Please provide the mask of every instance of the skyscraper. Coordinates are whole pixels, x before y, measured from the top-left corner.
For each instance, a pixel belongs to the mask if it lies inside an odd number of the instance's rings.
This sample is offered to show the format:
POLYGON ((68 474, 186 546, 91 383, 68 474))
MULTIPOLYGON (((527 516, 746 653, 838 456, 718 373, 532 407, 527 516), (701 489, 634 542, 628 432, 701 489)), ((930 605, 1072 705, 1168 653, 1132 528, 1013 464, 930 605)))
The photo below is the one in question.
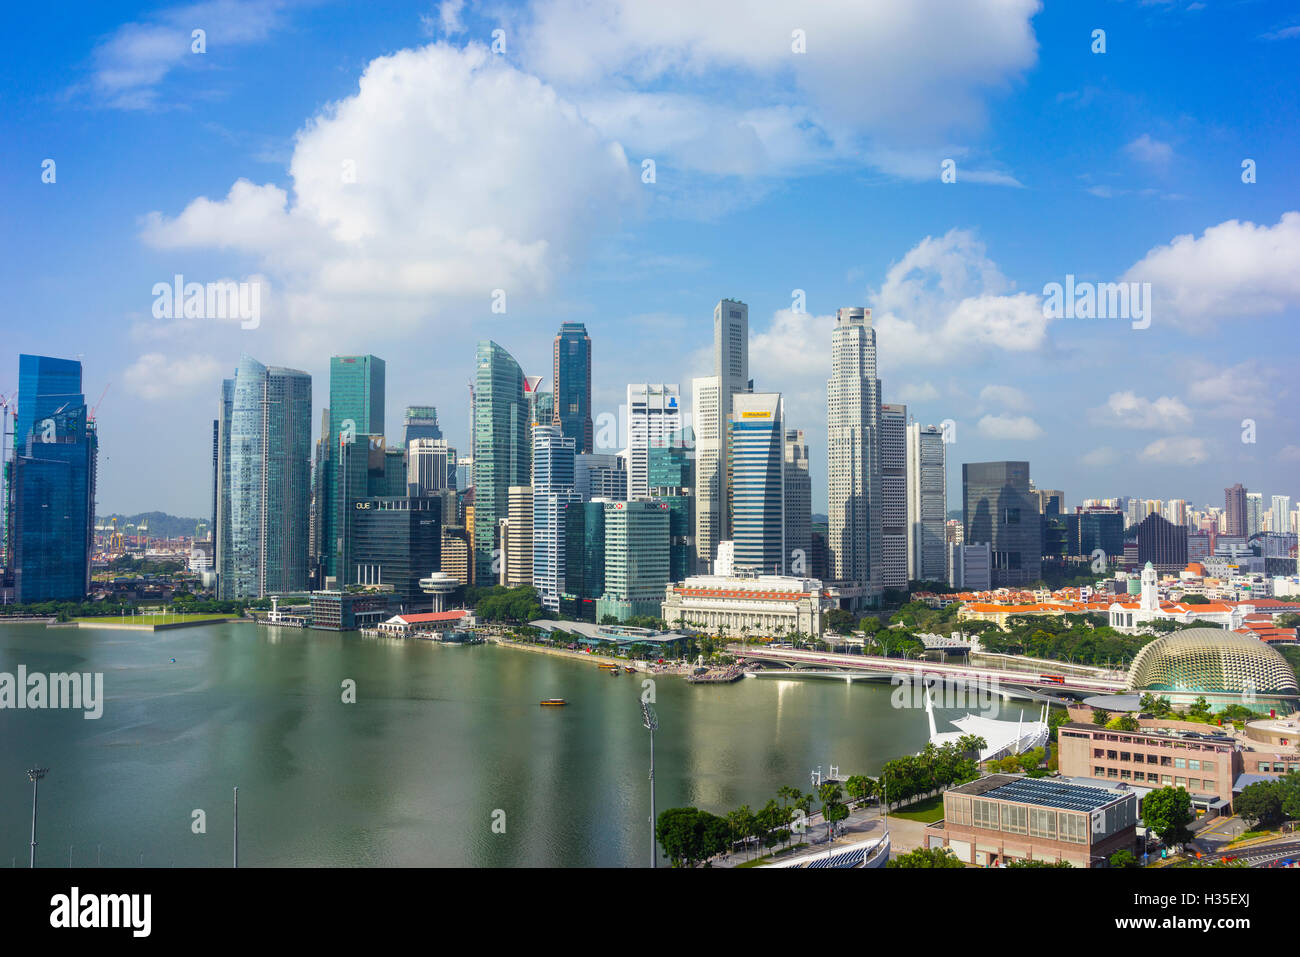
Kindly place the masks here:
POLYGON ((405 411, 403 445, 408 448, 415 439, 429 439, 438 440, 444 438, 438 420, 437 407, 429 406, 408 406, 405 411))
MULTIPOLYGON (((407 475, 406 480, 407 494, 413 496, 428 496, 444 490, 455 488, 456 471, 455 464, 456 456, 455 449, 449 448, 445 439, 423 438, 410 438, 407 445, 406 460, 407 475)), ((451 514, 453 521, 456 516, 451 514)))
POLYGON ((966 544, 989 544, 991 549, 992 587, 1020 587, 1031 585, 1041 577, 1042 517, 1029 490, 1029 462, 1003 461, 963 464, 963 535, 966 544))
POLYGON ((780 393, 738 393, 733 395, 730 431, 734 558, 734 570, 773 575, 785 574, 787 556, 784 537, 784 475, 785 471, 783 405, 780 393))
POLYGON ((591 412, 591 340, 582 322, 564 322, 554 340, 553 357, 554 402, 553 423, 559 427, 564 437, 574 439, 576 454, 593 453, 593 424, 591 412))
POLYGON ((82 370, 80 361, 20 354, 18 403, 14 426, 12 458, 5 487, 8 516, 5 530, 10 540, 5 552, 11 561, 16 603, 84 599, 89 589, 93 542, 98 443, 95 425, 82 393, 82 370))
POLYGON ((524 376, 519 365, 509 352, 493 341, 485 340, 478 343, 475 397, 474 466, 474 556, 476 581, 486 583, 494 581, 493 553, 498 522, 507 516, 510 487, 530 485, 529 410, 525 399, 524 376))
POLYGON ((1185 569, 1188 562, 1188 528, 1171 523, 1158 514, 1152 512, 1137 526, 1137 549, 1139 566, 1151 562, 1156 570, 1163 573, 1176 574, 1185 569))
POLYGON ((858 307, 839 308, 832 338, 832 372, 827 386, 828 416, 828 547, 833 577, 838 581, 865 586, 867 597, 879 596, 883 580, 880 433, 880 384, 877 375, 875 335, 869 309, 858 307))
POLYGON ((575 455, 575 488, 583 502, 599 498, 607 498, 613 500, 626 500, 628 481, 625 458, 615 453, 589 453, 575 455))
POLYGON ((497 522, 502 530, 500 535, 502 584, 512 587, 532 584, 533 560, 533 491, 531 486, 511 486, 507 492, 508 499, 506 517, 497 522))
POLYGON ((232 379, 223 382, 219 483, 217 559, 219 597, 226 599, 263 596, 305 589, 308 581, 308 543, 311 463, 311 377, 304 372, 278 367, 267 367, 244 354, 232 379))
POLYGON ((1289 496, 1281 495, 1273 495, 1271 499, 1271 532, 1286 534, 1290 532, 1290 514, 1291 508, 1289 496))
POLYGON ((563 436, 559 426, 539 425, 533 428, 534 460, 532 522, 532 580, 542 606, 552 612, 560 609, 560 597, 565 588, 566 544, 566 507, 581 500, 574 487, 574 439, 563 436))
POLYGON ((946 448, 941 427, 913 423, 908 426, 907 468, 908 526, 909 553, 908 576, 911 581, 945 581, 947 570, 945 539, 945 525, 947 504, 946 473, 946 448))
POLYGON ((670 579, 680 581, 695 573, 694 518, 693 435, 689 427, 651 445, 648 454, 648 480, 650 496, 668 506, 670 517, 670 579))
POLYGON ((1235 536, 1244 534, 1247 526, 1246 519, 1246 497, 1247 491, 1239 482, 1233 486, 1225 489, 1225 495, 1224 526, 1219 530, 1222 534, 1235 536))
POLYGON ((561 611, 566 615, 577 620, 595 622, 597 618, 597 603, 604 592, 605 539, 604 528, 605 507, 608 499, 588 502, 572 502, 565 508, 565 547, 566 551, 565 574, 565 588, 561 600, 561 611))
POLYGON ((726 427, 719 413, 720 401, 718 376, 695 378, 692 384, 692 410, 695 439, 696 500, 695 505, 695 542, 697 567, 704 569, 711 567, 718 544, 723 539, 724 513, 726 505, 725 476, 721 468, 722 452, 726 439, 726 427))
POLYGON ((882 507, 881 527, 882 555, 882 586, 887 589, 905 590, 908 584, 907 483, 907 410, 905 405, 881 403, 881 485, 882 507))
POLYGON ((667 437, 681 429, 680 397, 677 384, 631 384, 627 385, 628 433, 628 500, 648 496, 648 453, 650 446, 665 441, 667 437))
POLYGON ((369 449, 372 436, 384 437, 386 363, 374 355, 333 356, 330 361, 330 403, 327 411, 329 428, 318 447, 315 482, 317 501, 318 547, 323 575, 341 580, 346 544, 347 501, 366 497, 370 491, 367 485, 368 454, 341 454, 341 446, 359 443, 362 450, 369 449))
POLYGON ((1248 492, 1246 496, 1246 535, 1251 536, 1263 530, 1264 520, 1264 511, 1262 493, 1254 492, 1248 492))
POLYGON ((786 428, 784 443, 784 488, 785 504, 784 511, 786 568, 789 574, 796 576, 812 576, 811 541, 811 482, 809 468, 809 452, 803 430, 786 428))
POLYGON ((597 603, 597 622, 609 614, 622 622, 633 616, 659 617, 669 577, 669 512, 666 504, 649 499, 605 504, 605 525, 604 592, 597 603))

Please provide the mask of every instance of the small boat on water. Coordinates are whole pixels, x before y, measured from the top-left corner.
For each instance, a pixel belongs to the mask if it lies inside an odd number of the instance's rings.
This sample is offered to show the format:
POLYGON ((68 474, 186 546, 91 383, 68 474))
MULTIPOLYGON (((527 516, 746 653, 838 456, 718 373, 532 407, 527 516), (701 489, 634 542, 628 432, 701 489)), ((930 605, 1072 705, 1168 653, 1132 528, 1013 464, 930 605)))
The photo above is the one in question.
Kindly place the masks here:
POLYGON ((568 702, 562 698, 548 698, 541 701, 539 706, 546 707, 554 707, 565 706, 568 702))

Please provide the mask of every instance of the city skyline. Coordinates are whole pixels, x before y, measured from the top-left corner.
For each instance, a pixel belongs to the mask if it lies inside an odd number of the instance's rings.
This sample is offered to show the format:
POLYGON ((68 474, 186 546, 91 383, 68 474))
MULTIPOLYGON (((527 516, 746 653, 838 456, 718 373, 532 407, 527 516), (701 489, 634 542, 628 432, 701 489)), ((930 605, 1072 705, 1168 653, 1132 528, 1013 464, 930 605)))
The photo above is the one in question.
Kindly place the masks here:
MULTIPOLYGON (((342 30, 337 9, 231 5, 202 56, 170 60, 124 42, 137 31, 177 31, 177 7, 123 22, 98 9, 87 35, 42 33, 13 57, 35 80, 0 127, 31 159, 4 174, 16 229, 2 240, 13 313, 41 318, 9 327, 15 352, 85 357, 87 395, 105 394, 101 431, 102 509, 204 515, 210 493, 200 471, 210 454, 211 396, 244 352, 323 378, 330 354, 375 352, 392 362, 385 434, 397 436, 403 404, 436 403, 451 445, 467 451, 469 358, 479 338, 499 340, 532 375, 553 369, 556 329, 580 321, 593 341, 592 416, 617 415, 628 382, 686 382, 713 373, 708 312, 723 294, 748 303, 750 379, 785 396, 788 421, 808 436, 815 511, 825 511, 824 334, 844 304, 871 307, 880 335, 882 401, 904 404, 920 424, 956 423, 951 462, 1030 459, 1044 484, 1094 496, 1156 494, 1210 503, 1232 482, 1290 496, 1300 450, 1287 357, 1260 345, 1285 339, 1299 306, 1300 218, 1283 169, 1294 167, 1298 132, 1261 78, 1293 74, 1297 37, 1269 4, 1235 10, 1113 4, 1098 13, 1026 3, 968 5, 936 34, 934 16, 876 22, 868 10, 802 13, 807 54, 791 51, 789 15, 763 3, 744 23, 689 16, 641 37, 630 13, 598 30, 565 19, 557 2, 536 2, 501 15, 451 2, 431 12, 395 4, 342 30), (1046 286, 1151 281, 1150 324, 1043 316, 1046 286), (184 304, 159 298, 179 282, 266 281, 257 320, 181 319, 184 304), (892 98, 869 107, 845 98, 825 71, 849 49, 868 72, 887 69, 892 98), (442 103, 445 122, 484 148, 444 157, 421 122, 428 102, 442 103), (312 67, 288 79, 276 65, 298 29, 328 33, 312 67), (142 478, 114 466, 160 433, 171 436, 168 453, 142 478), (752 79, 755 93, 720 97, 715 81, 730 70, 752 79), (1218 55, 1193 67, 1181 53, 1189 45, 1212 46, 1218 55), (583 54, 566 63, 555 44, 566 29, 583 54), (463 210, 430 227, 424 209, 463 210), (662 108, 637 124, 627 118, 650 103, 662 108), (1099 24, 1110 38, 1105 53, 1092 51, 1099 24), (505 50, 492 53, 493 29, 505 30, 505 50), (330 278, 353 260, 352 284, 330 278), (152 154, 160 140, 173 152, 163 165, 152 154), (978 64, 953 50, 986 49, 978 64), (502 150, 502 124, 520 147, 502 150)), ((317 388, 313 422, 326 402, 317 388)))

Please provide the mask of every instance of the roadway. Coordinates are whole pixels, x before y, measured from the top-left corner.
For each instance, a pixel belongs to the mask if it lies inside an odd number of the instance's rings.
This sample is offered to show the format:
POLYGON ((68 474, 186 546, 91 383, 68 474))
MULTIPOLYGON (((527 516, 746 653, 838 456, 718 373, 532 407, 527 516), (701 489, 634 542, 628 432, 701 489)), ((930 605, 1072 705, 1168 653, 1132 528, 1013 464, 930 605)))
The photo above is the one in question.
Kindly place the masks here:
MULTIPOLYGON (((727 649, 739 659, 841 669, 886 675, 908 675, 918 677, 937 675, 958 679, 972 680, 1039 689, 1048 688, 1091 694, 1112 693, 1126 689, 1126 681, 1122 679, 1092 678, 1066 674, 1064 683, 1042 681, 1039 673, 1004 670, 960 664, 926 662, 869 655, 855 655, 730 644, 727 649)), ((1051 673, 1049 663, 1044 663, 1044 672, 1051 673)))

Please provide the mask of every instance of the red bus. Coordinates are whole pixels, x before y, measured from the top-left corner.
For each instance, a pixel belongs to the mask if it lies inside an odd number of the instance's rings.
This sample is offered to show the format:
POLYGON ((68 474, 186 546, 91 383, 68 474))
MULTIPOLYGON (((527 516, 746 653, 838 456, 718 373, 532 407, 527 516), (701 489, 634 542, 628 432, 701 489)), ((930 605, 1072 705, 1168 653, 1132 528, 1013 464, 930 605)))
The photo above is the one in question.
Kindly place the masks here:
POLYGON ((1065 678, 1061 675, 1044 675, 1046 674, 1040 676, 1040 680, 1056 684, 1065 684, 1065 678))

